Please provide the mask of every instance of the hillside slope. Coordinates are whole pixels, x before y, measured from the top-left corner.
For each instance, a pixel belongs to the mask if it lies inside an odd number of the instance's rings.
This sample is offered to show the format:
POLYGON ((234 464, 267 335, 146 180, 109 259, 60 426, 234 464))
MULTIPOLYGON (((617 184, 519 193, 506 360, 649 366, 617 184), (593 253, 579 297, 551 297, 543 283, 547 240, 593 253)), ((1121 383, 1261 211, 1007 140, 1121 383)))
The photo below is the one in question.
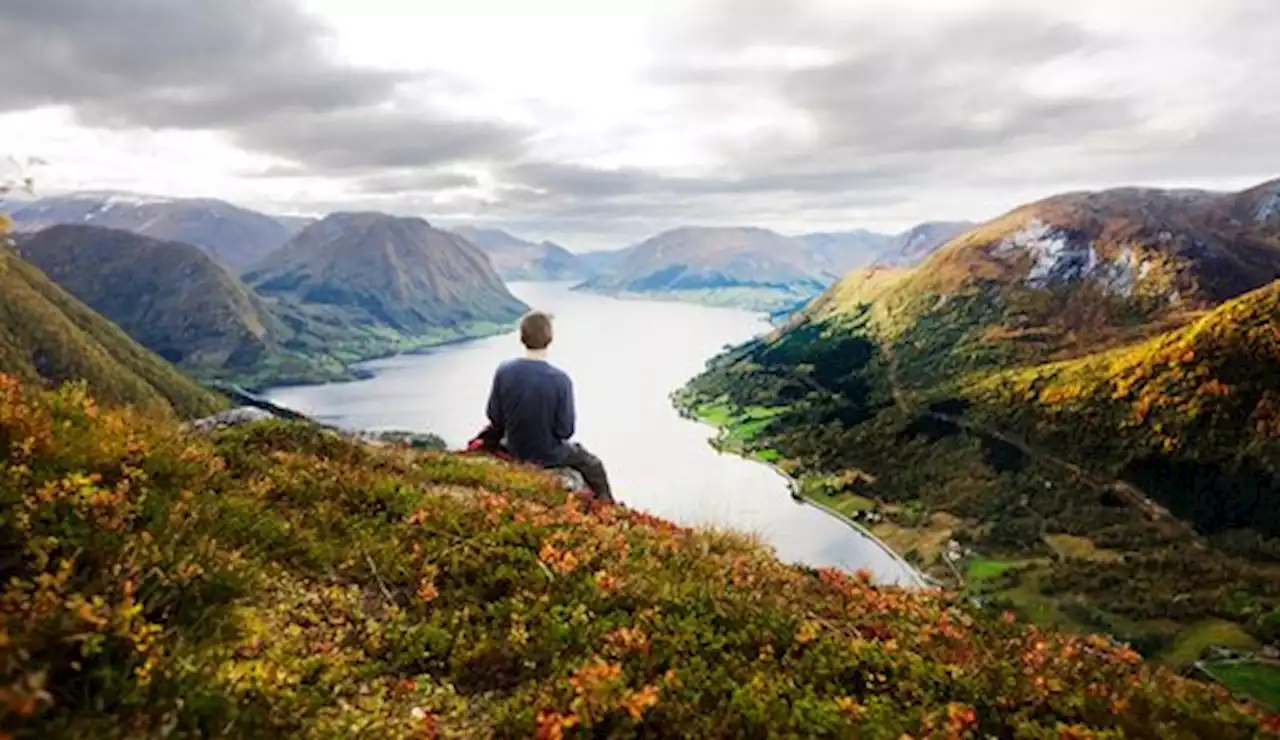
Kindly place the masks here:
POLYGON ((309 427, 262 423, 196 437, 145 416, 87 407, 81 399, 30 392, 0 377, 0 461, 19 463, 0 492, 0 527, 11 546, 0 561, 7 620, 0 656, 0 731, 44 738, 164 735, 450 737, 903 737, 1013 737, 1248 738, 1280 730, 1280 719, 1232 702, 1222 692, 1141 663, 1128 648, 985 617, 949 594, 878 589, 846 573, 789 567, 740 536, 686 530, 642 514, 612 507, 585 513, 541 472, 474 458, 363 446, 309 427))
POLYGON ((510 294, 483 252, 459 236, 432 228, 425 220, 374 213, 337 213, 303 229, 290 242, 248 270, 242 277, 258 292, 275 300, 282 312, 300 315, 323 326, 347 327, 366 336, 368 343, 398 345, 494 330, 516 319, 527 307, 510 294))
POLYGON ((12 214, 17 229, 21 231, 38 231, 53 225, 66 224, 96 226, 130 231, 157 239, 196 245, 229 269, 239 270, 285 243, 296 229, 274 218, 215 199, 173 198, 110 192, 86 192, 42 198, 16 208, 12 214))
POLYGON ((263 361, 276 345, 287 339, 288 330, 250 290, 198 248, 177 242, 160 241, 129 232, 88 226, 54 226, 32 235, 20 236, 16 242, 21 255, 82 301, 120 326, 132 337, 170 362, 195 370, 243 370, 263 361))
POLYGON ((875 304, 882 329, 901 353, 905 384, 924 386, 959 372, 1051 359, 1065 359, 1135 341, 1181 325, 1218 304, 1280 278, 1280 225, 1256 216, 1263 194, 1280 192, 1280 180, 1242 194, 1126 189, 1057 196, 1022 207, 955 238, 875 304))
POLYGON ((136 404, 154 409, 171 409, 184 417, 203 414, 221 407, 223 401, 132 340, 119 328, 58 287, 38 269, 25 262, 9 246, 0 246, 0 370, 29 382, 48 381, 59 382, 84 380, 94 395, 107 402, 136 404))
POLYGON ((593 273, 575 254, 560 246, 548 241, 535 243, 524 240, 498 229, 470 227, 459 227, 452 230, 482 249, 488 256, 498 274, 506 281, 563 281, 587 279, 593 273))
POLYGON ((725 437, 744 452, 763 455, 804 476, 806 494, 853 516, 873 511, 873 531, 937 575, 1046 623, 1111 632, 1142 643, 1144 652, 1182 664, 1197 656, 1204 625, 1224 625, 1234 645, 1267 639, 1257 620, 1280 607, 1280 477, 1275 423, 1280 232, 1273 208, 1280 182, 1241 193, 1128 189, 1058 196, 1023 207, 954 239, 916 270, 882 269, 854 271, 771 335, 722 355, 681 395, 683 405, 706 418, 731 419, 725 437))
POLYGON ((970 413, 1096 466, 1104 465, 1150 489, 1158 500, 1205 532, 1250 527, 1269 537, 1280 537, 1280 286, 1278 282, 1229 302, 1189 326, 1134 346, 1072 361, 995 374, 960 389, 960 395, 975 406, 970 413))

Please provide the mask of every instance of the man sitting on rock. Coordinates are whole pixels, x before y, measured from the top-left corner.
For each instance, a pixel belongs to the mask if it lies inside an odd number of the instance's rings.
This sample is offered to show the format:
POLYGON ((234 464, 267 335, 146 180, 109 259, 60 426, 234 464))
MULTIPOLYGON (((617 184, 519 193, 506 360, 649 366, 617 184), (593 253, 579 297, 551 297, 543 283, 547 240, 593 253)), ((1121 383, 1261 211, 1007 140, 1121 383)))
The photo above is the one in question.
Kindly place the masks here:
POLYGON ((493 447, 498 439, 509 454, 517 459, 550 468, 565 467, 578 470, 598 501, 614 502, 605 468, 600 460, 579 444, 569 442, 575 431, 575 408, 572 382, 567 374, 546 361, 547 349, 553 338, 551 317, 542 311, 532 311, 523 317, 519 325, 520 338, 527 351, 525 357, 504 361, 496 371, 487 407, 487 415, 491 425, 476 439, 493 447))

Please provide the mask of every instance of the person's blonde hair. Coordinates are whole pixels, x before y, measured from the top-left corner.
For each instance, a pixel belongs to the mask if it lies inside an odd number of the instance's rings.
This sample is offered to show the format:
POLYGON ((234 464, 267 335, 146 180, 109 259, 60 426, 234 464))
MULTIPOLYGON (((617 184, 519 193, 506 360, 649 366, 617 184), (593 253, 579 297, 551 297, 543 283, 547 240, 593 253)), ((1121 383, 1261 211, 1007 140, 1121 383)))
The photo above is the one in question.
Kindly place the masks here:
POLYGON ((542 350, 549 346, 553 337, 551 316, 545 312, 534 310, 522 317, 519 326, 521 343, 530 350, 542 350))

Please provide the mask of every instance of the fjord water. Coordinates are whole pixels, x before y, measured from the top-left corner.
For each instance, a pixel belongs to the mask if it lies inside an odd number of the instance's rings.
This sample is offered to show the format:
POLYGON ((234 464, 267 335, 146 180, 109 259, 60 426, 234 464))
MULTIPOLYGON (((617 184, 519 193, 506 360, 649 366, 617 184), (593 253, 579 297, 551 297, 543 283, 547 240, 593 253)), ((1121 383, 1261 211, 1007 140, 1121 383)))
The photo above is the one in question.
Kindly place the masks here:
MULTIPOLYGON (((601 457, 609 469, 616 497, 625 504, 688 525, 711 525, 756 533, 784 559, 820 566, 870 570, 879 582, 917 583, 917 575, 874 540, 818 509, 792 500, 785 479, 765 465, 715 451, 707 442, 715 433, 707 426, 680 417, 669 402, 669 394, 698 372, 726 345, 743 341, 769 329, 761 314, 669 302, 622 300, 571 291, 565 283, 513 283, 510 290, 529 305, 553 313, 556 333, 549 360, 567 371, 574 381, 577 410, 577 439, 601 457)), ((461 446, 485 424, 484 408, 496 364, 523 351, 514 333, 364 363, 372 378, 354 382, 282 388, 267 393, 272 401, 346 428, 427 430, 443 437, 453 449, 461 446)))

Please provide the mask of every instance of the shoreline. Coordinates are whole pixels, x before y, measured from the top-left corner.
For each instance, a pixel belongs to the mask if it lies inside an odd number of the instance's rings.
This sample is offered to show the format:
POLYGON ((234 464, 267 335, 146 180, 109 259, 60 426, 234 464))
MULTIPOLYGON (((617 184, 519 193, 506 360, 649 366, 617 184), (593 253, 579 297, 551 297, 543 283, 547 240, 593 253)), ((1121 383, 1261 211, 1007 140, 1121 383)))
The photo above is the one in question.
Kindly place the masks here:
MULTIPOLYGON (((717 450, 766 467, 786 481, 791 499, 802 505, 813 506, 829 516, 841 522, 875 545, 916 580, 914 585, 901 587, 928 588, 940 587, 934 581, 887 545, 862 524, 819 502, 805 496, 801 493, 799 481, 784 471, 774 463, 756 458, 722 447, 712 447, 717 450)), ((681 416, 716 431, 717 438, 723 434, 723 428, 698 417, 690 412, 681 416)), ((679 412, 681 408, 673 403, 673 407, 679 412)))
MULTIPOLYGON (((246 391, 257 394, 276 389, 347 383, 371 379, 377 374, 372 371, 354 367, 369 362, 403 356, 421 355, 440 348, 512 333, 517 327, 513 324, 502 326, 495 330, 445 338, 440 341, 417 345, 398 350, 384 351, 365 356, 343 365, 343 376, 324 379, 285 379, 247 384, 240 384, 246 391)), ((234 379, 225 382, 235 383, 234 379)))

